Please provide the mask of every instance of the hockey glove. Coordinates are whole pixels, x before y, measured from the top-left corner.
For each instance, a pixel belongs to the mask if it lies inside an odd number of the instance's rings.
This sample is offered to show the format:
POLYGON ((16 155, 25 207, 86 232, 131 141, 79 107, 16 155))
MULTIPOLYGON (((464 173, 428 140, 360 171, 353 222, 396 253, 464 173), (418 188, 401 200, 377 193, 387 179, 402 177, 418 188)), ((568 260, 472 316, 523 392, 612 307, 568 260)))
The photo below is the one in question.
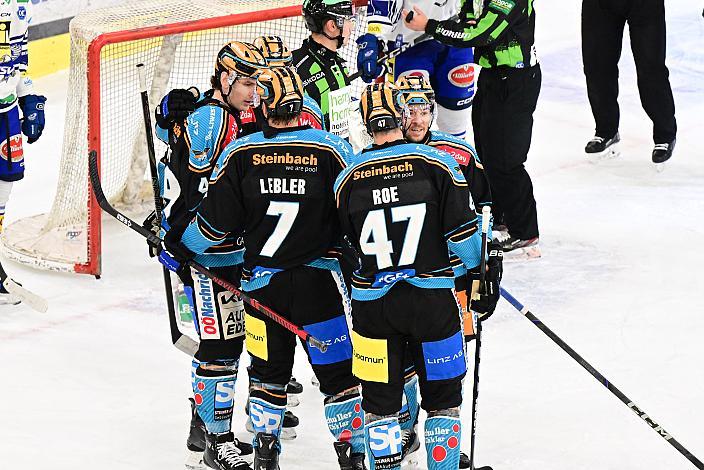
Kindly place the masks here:
MULTIPOLYGON (((478 314, 480 322, 487 319, 493 314, 500 296, 499 288, 503 272, 503 252, 498 242, 491 242, 488 246, 488 258, 486 266, 487 268, 485 279, 485 288, 479 287, 479 298, 471 300, 470 309, 478 314)), ((481 281, 479 266, 469 271, 468 275, 470 282, 481 281)))
POLYGON ((187 267, 187 262, 195 257, 195 253, 188 249, 181 241, 183 231, 171 229, 167 232, 164 238, 164 248, 159 251, 158 258, 160 263, 170 270, 181 276, 187 267))
POLYGON ((377 63, 378 59, 383 53, 383 41, 381 41, 373 34, 368 33, 361 36, 357 39, 358 48, 357 67, 364 82, 370 83, 375 79, 382 74, 384 70, 384 66, 377 63))
POLYGON ((155 116, 157 125, 163 129, 168 129, 176 122, 185 120, 195 109, 198 97, 201 93, 195 88, 186 89, 175 89, 170 91, 167 95, 163 97, 160 104, 155 110, 155 116))
POLYGON ((22 111, 23 117, 21 128, 22 132, 27 138, 27 143, 31 144, 38 140, 42 133, 45 126, 45 107, 46 97, 39 95, 27 95, 19 98, 19 105, 22 111))
MULTIPOLYGON (((152 211, 143 222, 141 225, 153 233, 157 236, 161 235, 160 234, 160 228, 157 222, 156 211, 152 211)), ((148 240, 147 241, 149 256, 153 258, 159 255, 159 246, 154 244, 148 240)))

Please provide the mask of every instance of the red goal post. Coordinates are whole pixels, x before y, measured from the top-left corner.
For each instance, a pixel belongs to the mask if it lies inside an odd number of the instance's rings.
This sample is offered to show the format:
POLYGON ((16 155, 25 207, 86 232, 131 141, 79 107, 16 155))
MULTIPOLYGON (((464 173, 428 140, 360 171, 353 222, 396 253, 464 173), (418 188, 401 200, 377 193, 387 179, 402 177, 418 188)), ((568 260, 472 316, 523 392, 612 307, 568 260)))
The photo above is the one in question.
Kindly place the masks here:
MULTIPOLYGON (((49 213, 20 219, 8 225, 2 235, 2 252, 9 258, 40 269, 100 275, 102 268, 102 228, 101 211, 90 189, 87 167, 88 152, 96 150, 105 192, 110 202, 133 215, 145 214, 154 205, 146 175, 148 163, 135 64, 145 63, 150 99, 153 107, 169 89, 196 85, 203 91, 207 89, 216 54, 222 45, 233 40, 251 41, 259 35, 281 35, 293 51, 308 35, 301 13, 301 0, 141 0, 79 14, 71 23, 71 57, 64 137, 56 195, 49 213)), ((358 10, 355 32, 348 45, 340 51, 352 73, 356 65, 356 46, 353 41, 366 27, 366 0, 355 0, 358 10)), ((157 140, 157 158, 164 152, 165 146, 157 140)))

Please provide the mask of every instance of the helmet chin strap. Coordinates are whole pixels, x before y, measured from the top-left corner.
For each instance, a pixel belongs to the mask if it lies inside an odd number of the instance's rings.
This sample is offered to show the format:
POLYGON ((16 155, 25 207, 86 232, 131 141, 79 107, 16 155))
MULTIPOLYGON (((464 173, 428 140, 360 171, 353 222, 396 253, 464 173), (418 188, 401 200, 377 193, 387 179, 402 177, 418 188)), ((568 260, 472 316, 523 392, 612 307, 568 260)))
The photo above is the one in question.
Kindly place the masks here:
POLYGON ((328 39, 337 41, 337 47, 338 49, 342 47, 344 43, 344 38, 343 34, 344 22, 342 27, 339 26, 336 19, 333 19, 339 31, 339 35, 335 37, 329 35, 325 32, 325 28, 323 28, 322 34, 328 39))

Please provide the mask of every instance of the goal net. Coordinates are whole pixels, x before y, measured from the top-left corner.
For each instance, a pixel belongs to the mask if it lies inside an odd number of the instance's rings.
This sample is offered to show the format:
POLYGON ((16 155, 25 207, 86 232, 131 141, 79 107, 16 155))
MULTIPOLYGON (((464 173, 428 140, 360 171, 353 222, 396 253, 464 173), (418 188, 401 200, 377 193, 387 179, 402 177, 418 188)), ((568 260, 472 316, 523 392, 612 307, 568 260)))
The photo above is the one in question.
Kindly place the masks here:
MULTIPOLYGON (((109 200, 121 209, 133 215, 144 214, 153 207, 153 199, 148 181, 148 160, 136 64, 145 64, 151 108, 171 89, 196 86, 202 91, 207 90, 218 50, 226 43, 233 40, 250 41, 261 35, 280 35, 291 50, 297 49, 308 35, 301 13, 301 0, 141 0, 125 2, 118 6, 86 12, 75 17, 70 24, 71 54, 65 128, 57 188, 51 212, 19 220, 6 227, 2 236, 2 251, 10 258, 38 268, 101 275, 101 212, 89 189, 88 154, 94 150, 98 154, 103 188, 109 200)), ((365 30, 366 0, 357 0, 357 20, 353 37, 340 53, 347 61, 351 74, 356 65, 356 37, 365 30)), ((155 138, 157 159, 165 152, 165 145, 155 138)), ((359 96, 362 87, 358 79, 353 96, 359 96)))

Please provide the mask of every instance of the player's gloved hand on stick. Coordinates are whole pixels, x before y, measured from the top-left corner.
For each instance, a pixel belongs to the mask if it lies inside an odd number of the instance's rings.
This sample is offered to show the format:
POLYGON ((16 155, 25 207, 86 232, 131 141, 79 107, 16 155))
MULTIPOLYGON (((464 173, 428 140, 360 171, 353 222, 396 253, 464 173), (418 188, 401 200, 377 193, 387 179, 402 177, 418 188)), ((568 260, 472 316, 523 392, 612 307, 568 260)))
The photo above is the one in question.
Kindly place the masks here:
MULTIPOLYGON (((479 288, 479 299, 472 299, 470 305, 470 309, 478 314, 480 321, 486 320, 493 314, 500 296, 499 288, 503 272, 503 252, 498 242, 490 242, 487 248, 488 256, 486 267, 487 269, 485 277, 485 289, 479 288)), ((468 272, 468 276, 471 281, 480 281, 480 267, 478 266, 468 272)))
MULTIPOLYGON (((143 222, 142 226, 146 228, 157 236, 160 236, 160 228, 157 223, 156 211, 152 211, 143 222)), ((149 255, 151 258, 158 256, 160 249, 160 247, 147 240, 149 255)))
POLYGON ((370 83, 384 72, 384 66, 377 63, 378 59, 383 54, 384 44, 375 35, 368 33, 359 37, 357 40, 358 47, 357 66, 362 78, 365 83, 370 83))
POLYGON ((157 125, 163 129, 167 129, 176 122, 185 120, 195 109, 200 92, 194 87, 187 89, 175 89, 170 91, 167 95, 163 97, 159 105, 155 110, 155 116, 157 125))
POLYGON ((164 248, 159 251, 158 258, 160 263, 170 270, 180 275, 184 271, 187 266, 187 262, 195 257, 195 253, 188 249, 181 241, 183 231, 172 229, 167 232, 164 238, 164 248))
POLYGON ((27 95, 19 98, 19 105, 22 111, 23 117, 21 127, 22 132, 27 138, 27 143, 31 144, 37 141, 41 135, 45 126, 45 107, 46 97, 39 95, 27 95))

